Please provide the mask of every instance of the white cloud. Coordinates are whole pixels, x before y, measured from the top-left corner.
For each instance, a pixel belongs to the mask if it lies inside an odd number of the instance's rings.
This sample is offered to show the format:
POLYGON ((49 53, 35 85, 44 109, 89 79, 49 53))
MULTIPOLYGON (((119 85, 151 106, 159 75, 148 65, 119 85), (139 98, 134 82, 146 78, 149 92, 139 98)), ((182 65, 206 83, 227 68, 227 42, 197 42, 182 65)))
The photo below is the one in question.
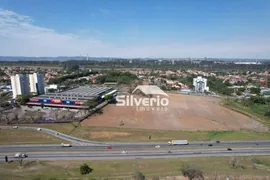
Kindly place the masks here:
POLYGON ((83 31, 76 34, 60 33, 52 29, 35 26, 33 21, 30 17, 18 14, 11 11, 0 9, 0 55, 5 56, 77 56, 81 54, 89 54, 89 56, 94 56, 133 57, 212 57, 253 57, 270 58, 270 39, 256 40, 252 40, 248 39, 241 41, 241 39, 229 39, 217 42, 172 42, 168 43, 162 42, 158 43, 148 42, 144 39, 145 44, 132 44, 132 43, 122 46, 116 43, 104 42, 94 37, 99 36, 103 34, 92 31, 89 32, 93 35, 89 37, 89 33, 83 31))

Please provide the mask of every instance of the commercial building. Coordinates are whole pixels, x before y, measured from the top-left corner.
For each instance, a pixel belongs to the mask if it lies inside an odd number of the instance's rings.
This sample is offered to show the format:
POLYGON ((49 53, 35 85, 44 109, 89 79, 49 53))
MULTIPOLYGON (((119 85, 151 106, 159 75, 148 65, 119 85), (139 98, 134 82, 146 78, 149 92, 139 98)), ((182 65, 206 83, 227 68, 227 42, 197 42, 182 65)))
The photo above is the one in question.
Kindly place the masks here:
POLYGON ((201 76, 196 77, 198 78, 193 78, 193 85, 195 88, 195 92, 200 92, 202 93, 206 91, 209 91, 209 87, 207 85, 207 80, 206 78, 202 78, 201 76))
POLYGON ((102 102, 105 95, 111 94, 116 95, 117 91, 117 90, 111 87, 91 86, 77 86, 65 91, 57 93, 49 93, 35 97, 31 98, 27 105, 40 106, 42 105, 50 107, 63 108, 85 109, 89 108, 85 104, 86 101, 91 100, 95 101, 102 102))
POLYGON ((33 94, 37 95, 44 94, 44 76, 42 74, 36 73, 32 73, 34 74, 29 74, 29 78, 30 92, 33 94))
POLYGON ((11 76, 11 83, 13 95, 14 100, 18 95, 26 94, 29 94, 30 93, 29 88, 29 80, 28 76, 20 74, 15 74, 17 75, 11 76))
POLYGON ((52 84, 47 86, 44 88, 44 90, 46 94, 49 93, 51 92, 49 91, 54 92, 58 91, 58 85, 56 84, 52 84))

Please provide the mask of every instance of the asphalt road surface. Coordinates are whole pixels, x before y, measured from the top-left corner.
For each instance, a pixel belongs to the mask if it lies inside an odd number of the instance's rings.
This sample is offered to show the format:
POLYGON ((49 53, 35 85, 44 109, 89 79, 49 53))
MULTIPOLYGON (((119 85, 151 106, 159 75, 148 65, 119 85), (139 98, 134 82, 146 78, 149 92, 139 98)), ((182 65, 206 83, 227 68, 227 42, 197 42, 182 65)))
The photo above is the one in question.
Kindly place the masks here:
MULTIPOLYGON (((131 143, 109 142, 102 142, 90 141, 78 138, 61 133, 50 129, 42 128, 41 131, 52 135, 65 140, 72 142, 73 147, 64 147, 74 151, 79 150, 102 150, 106 149, 106 147, 110 145, 114 149, 132 149, 149 148, 153 148, 157 145, 160 145, 161 148, 169 148, 168 142, 163 142, 161 143, 157 142, 135 143, 131 143)), ((208 147, 210 143, 214 147, 253 147, 255 146, 260 147, 270 147, 270 140, 268 141, 221 141, 219 144, 213 141, 203 142, 191 142, 187 145, 181 145, 176 147, 190 148, 189 147, 193 148, 197 148, 208 147)), ((0 152, 9 151, 30 151, 63 150, 63 146, 62 148, 60 144, 58 145, 0 145, 0 152)), ((1 129, 24 130, 28 130, 37 131, 38 127, 32 127, 20 126, 16 129, 11 126, 0 126, 1 129)))
MULTIPOLYGON (((171 154, 167 151, 129 151, 125 154, 120 151, 118 152, 113 151, 109 152, 31 152, 27 153, 28 157, 25 159, 32 160, 78 160, 85 159, 93 160, 116 159, 138 159, 161 158, 168 158, 191 157, 200 157, 223 156, 240 156, 263 155, 270 155, 270 148, 250 148, 248 149, 236 149, 229 151, 222 149, 215 149, 193 150, 179 150, 171 151, 171 154)), ((0 157, 4 162, 4 157, 7 155, 9 158, 9 160, 15 160, 14 153, 6 153, 0 152, 0 157)))

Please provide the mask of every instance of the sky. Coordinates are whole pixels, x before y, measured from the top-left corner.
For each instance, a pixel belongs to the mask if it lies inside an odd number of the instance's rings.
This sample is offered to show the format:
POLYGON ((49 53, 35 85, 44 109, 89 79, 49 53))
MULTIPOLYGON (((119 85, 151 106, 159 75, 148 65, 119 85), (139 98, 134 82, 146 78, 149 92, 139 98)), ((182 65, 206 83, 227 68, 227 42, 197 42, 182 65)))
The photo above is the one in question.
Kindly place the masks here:
POLYGON ((132 58, 137 57, 151 58, 158 57, 163 58, 208 57, 231 58, 270 58, 270 0, 80 0, 76 1, 72 0, 0 0, 0 56, 75 56, 104 57, 125 57, 132 58))

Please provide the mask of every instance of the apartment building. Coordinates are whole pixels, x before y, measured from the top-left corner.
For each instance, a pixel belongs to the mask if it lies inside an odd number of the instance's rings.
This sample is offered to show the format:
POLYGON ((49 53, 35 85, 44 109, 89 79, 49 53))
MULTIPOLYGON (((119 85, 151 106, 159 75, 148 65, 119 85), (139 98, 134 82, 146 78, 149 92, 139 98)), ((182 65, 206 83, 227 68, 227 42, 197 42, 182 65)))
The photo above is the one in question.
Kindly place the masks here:
POLYGON ((29 94, 30 93, 29 88, 29 80, 28 76, 20 74, 16 74, 16 75, 11 76, 11 81, 13 96, 13 98, 15 98, 19 95, 25 94, 29 94))
POLYGON ((36 73, 32 73, 34 74, 29 74, 29 78, 30 92, 33 94, 37 95, 44 94, 44 75, 42 74, 36 73))

